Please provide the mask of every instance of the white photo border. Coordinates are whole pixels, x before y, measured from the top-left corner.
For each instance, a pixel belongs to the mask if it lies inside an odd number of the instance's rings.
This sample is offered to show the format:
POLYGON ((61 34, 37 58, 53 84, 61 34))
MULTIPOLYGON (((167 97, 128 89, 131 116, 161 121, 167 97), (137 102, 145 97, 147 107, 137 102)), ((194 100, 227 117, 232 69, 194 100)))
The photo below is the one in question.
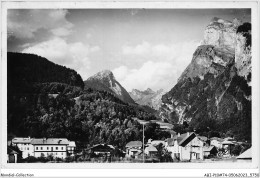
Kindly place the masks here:
POLYGON ((208 172, 216 171, 217 169, 229 172, 233 170, 247 171, 259 169, 259 95, 259 88, 260 74, 259 69, 260 65, 259 58, 259 1, 238 1, 240 0, 232 1, 223 0, 219 1, 92 1, 88 2, 78 1, 24 1, 1 1, 1 86, 0 90, 1 94, 0 114, 1 120, 1 172, 7 172, 10 170, 23 172, 28 169, 35 172, 38 171, 43 175, 71 176, 70 171, 79 169, 79 176, 87 172, 88 173, 92 172, 90 176, 102 175, 102 177, 114 175, 111 170, 116 169, 120 169, 121 173, 121 177, 128 177, 130 176, 139 177, 140 175, 136 175, 135 171, 145 172, 141 174, 141 175, 147 177, 160 176, 159 173, 164 177, 172 177, 177 175, 179 177, 183 175, 195 176, 198 170, 202 170, 208 172), (252 38, 252 110, 252 151, 253 157, 251 163, 197 163, 175 163, 171 164, 167 163, 158 163, 154 164, 148 163, 113 163, 109 164, 103 163, 77 163, 73 164, 69 163, 50 164, 48 163, 40 164, 28 163, 8 164, 6 160, 7 158, 7 72, 7 13, 8 9, 120 9, 123 8, 170 9, 224 9, 226 8, 233 9, 251 8, 252 38), (61 170, 57 175, 54 169, 61 170), (47 169, 51 171, 45 171, 44 169, 47 169), (108 174, 105 172, 111 172, 108 174))

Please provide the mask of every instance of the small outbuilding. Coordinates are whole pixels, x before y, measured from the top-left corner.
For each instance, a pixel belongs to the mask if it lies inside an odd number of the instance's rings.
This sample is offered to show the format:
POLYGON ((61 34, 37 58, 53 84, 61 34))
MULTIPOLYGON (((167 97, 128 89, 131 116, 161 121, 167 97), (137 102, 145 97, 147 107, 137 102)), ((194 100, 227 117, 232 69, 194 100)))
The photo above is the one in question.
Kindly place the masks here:
POLYGON ((13 147, 9 146, 7 148, 7 158, 8 156, 7 162, 10 163, 17 163, 19 158, 21 157, 22 152, 19 150, 13 147))
POLYGON ((130 142, 126 144, 126 156, 129 157, 136 158, 142 151, 142 145, 143 145, 141 141, 130 141, 130 142))
POLYGON ((94 153, 99 156, 107 155, 111 155, 111 154, 115 149, 112 145, 102 144, 97 144, 95 145, 90 148, 92 154, 93 153, 94 153))
POLYGON ((151 156, 155 156, 157 152, 157 149, 152 145, 148 145, 145 149, 145 151, 144 151, 146 155, 151 156))

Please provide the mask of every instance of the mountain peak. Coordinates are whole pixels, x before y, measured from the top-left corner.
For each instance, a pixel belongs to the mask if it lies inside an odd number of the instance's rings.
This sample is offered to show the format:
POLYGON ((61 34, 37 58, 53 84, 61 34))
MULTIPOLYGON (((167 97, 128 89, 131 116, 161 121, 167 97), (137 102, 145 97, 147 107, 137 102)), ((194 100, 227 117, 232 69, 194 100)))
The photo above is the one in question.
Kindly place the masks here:
POLYGON ((93 88, 98 90, 102 90, 115 94, 118 98, 127 103, 130 103, 135 104, 135 103, 128 93, 115 78, 113 74, 110 70, 103 70, 90 77, 85 81, 84 80, 85 88, 85 89, 89 88, 93 88))
POLYGON ((92 76, 92 77, 97 78, 109 78, 114 79, 114 75, 113 75, 112 71, 108 70, 103 70, 99 72, 92 76))
POLYGON ((239 20, 235 18, 232 22, 228 20, 225 20, 217 17, 213 17, 215 18, 212 18, 209 24, 206 28, 204 32, 204 39, 203 44, 206 45, 212 45, 216 47, 225 48, 233 51, 235 50, 236 42, 236 32, 239 25, 241 25, 242 22, 239 20))
POLYGON ((144 91, 143 92, 147 94, 151 94, 156 93, 150 88, 148 88, 144 91))

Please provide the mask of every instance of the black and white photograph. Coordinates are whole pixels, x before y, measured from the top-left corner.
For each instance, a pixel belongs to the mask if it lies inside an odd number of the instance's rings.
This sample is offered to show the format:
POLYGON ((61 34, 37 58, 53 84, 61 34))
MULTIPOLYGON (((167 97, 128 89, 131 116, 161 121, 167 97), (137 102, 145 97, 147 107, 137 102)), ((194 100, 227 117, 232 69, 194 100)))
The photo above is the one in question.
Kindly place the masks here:
MULTIPOLYGON (((208 166, 221 165, 251 165, 255 154, 259 157, 259 141, 255 141, 259 126, 259 94, 252 92, 259 79, 259 62, 254 62, 257 51, 255 47, 253 28, 258 25, 253 23, 252 8, 243 7, 201 8, 164 8, 130 8, 126 7, 116 8, 90 8, 77 6, 73 8, 60 6, 31 8, 23 6, 19 9, 19 4, 12 8, 6 8, 5 34, 7 38, 2 38, 2 47, 6 48, 1 62, 3 86, 1 96, 6 96, 1 102, 1 120, 5 133, 2 138, 2 153, 5 164, 9 167, 22 165, 28 167, 38 165, 58 166, 97 165, 126 165, 130 168, 137 165, 144 165, 148 168, 164 165, 173 169, 177 164, 180 169, 190 165, 208 166)), ((256 172, 250 177, 257 177, 256 172)))

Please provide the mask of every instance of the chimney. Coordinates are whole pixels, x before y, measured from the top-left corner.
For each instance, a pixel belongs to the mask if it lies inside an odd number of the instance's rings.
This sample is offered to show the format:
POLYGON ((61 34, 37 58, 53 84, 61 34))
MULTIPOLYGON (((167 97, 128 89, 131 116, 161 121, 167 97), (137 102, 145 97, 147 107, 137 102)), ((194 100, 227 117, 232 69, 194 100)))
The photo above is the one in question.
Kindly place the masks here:
POLYGON ((178 133, 178 138, 180 135, 180 133, 178 133))
POLYGON ((174 137, 172 133, 171 136, 172 139, 174 137))
POLYGON ((187 132, 187 136, 190 136, 190 134, 191 133, 187 132))

